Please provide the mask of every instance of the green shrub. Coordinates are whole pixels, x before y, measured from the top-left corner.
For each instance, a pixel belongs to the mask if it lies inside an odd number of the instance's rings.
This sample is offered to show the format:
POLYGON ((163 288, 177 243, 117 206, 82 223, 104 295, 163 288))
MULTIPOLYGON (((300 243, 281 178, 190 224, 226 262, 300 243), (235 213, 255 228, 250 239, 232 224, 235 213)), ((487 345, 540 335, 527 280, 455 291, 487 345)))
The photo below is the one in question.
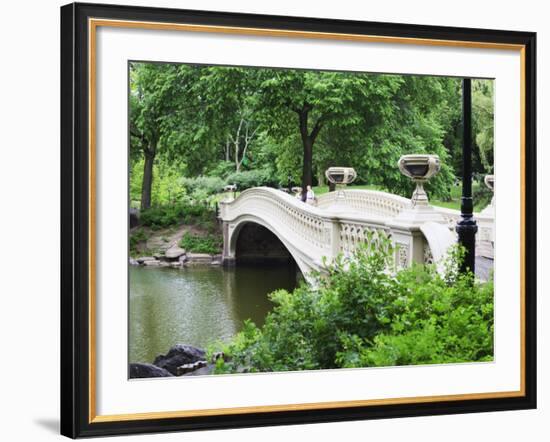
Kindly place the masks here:
POLYGON ((176 204, 154 207, 142 211, 140 215, 140 222, 142 225, 157 229, 179 224, 204 223, 211 223, 216 217, 215 209, 204 205, 187 203, 176 204))
POLYGON ((130 254, 134 256, 137 252, 137 248, 138 244, 143 242, 147 240, 148 238, 147 234, 140 227, 130 234, 129 240, 130 254))
POLYGON ((212 168, 208 174, 208 176, 217 177, 224 179, 228 176, 235 171, 235 166, 234 162, 230 161, 220 161, 212 168))
POLYGON ((186 191, 194 200, 201 200, 222 191, 226 182, 222 178, 215 176, 198 176, 193 178, 181 178, 180 182, 186 190, 186 191))
POLYGON ((249 188, 263 186, 278 186, 277 180, 268 169, 256 169, 255 170, 251 170, 233 173, 226 178, 226 182, 229 184, 236 184, 239 191, 241 191, 249 188))
POLYGON ((319 277, 316 286, 302 285, 291 293, 281 289, 270 295, 276 307, 267 317, 263 327, 259 328, 247 321, 242 331, 228 344, 221 347, 229 360, 217 362, 216 373, 238 372, 244 369, 254 372, 376 366, 482 361, 492 360, 493 351, 493 282, 481 284, 470 274, 463 275, 457 272, 460 255, 456 253, 449 259, 446 275, 441 276, 433 266, 416 266, 393 273, 386 270, 392 265, 390 257, 392 252, 389 246, 370 250, 361 247, 352 259, 340 258, 328 267, 328 276, 319 277))
POLYGON ((185 233, 182 238, 180 242, 180 247, 190 252, 199 253, 204 253, 213 254, 220 253, 222 246, 222 238, 218 235, 211 234, 203 235, 196 235, 189 233, 185 233))

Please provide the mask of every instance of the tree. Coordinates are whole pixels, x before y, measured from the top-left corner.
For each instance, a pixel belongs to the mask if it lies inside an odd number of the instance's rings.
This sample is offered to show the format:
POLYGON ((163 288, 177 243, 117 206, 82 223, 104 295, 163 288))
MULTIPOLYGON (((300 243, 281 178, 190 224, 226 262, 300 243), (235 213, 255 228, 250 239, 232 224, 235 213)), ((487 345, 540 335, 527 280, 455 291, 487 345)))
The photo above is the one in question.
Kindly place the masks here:
POLYGON ((400 76, 314 71, 262 69, 256 73, 261 80, 258 103, 263 116, 262 120, 272 132, 282 132, 285 137, 293 126, 298 129, 302 146, 302 186, 305 194, 306 185, 313 185, 313 156, 314 146, 320 135, 327 127, 336 126, 348 133, 361 132, 368 123, 383 117, 389 110, 392 103, 388 100, 399 86, 400 76))
POLYGON ((401 155, 409 153, 437 153, 443 162, 443 171, 430 182, 433 193, 440 197, 449 196, 454 172, 461 164, 460 121, 460 80, 450 78, 358 73, 251 68, 133 63, 131 67, 131 158, 143 158, 142 208, 151 205, 153 174, 156 169, 165 176, 191 176, 212 174, 226 178, 230 172, 257 169, 275 175, 279 183, 301 182, 302 186, 313 185, 315 176, 321 179, 327 167, 338 165, 355 167, 359 176, 358 182, 378 185, 392 192, 408 196, 412 190, 411 182, 399 173, 396 164, 401 155), (164 174, 165 167, 170 168, 170 174, 164 174))
POLYGON ((494 121, 493 80, 473 80, 472 85, 473 125, 475 137, 475 142, 479 150, 479 156, 485 172, 493 172, 494 121))
POLYGON ((170 64, 136 63, 130 63, 130 123, 131 151, 143 153, 144 163, 141 197, 141 209, 148 209, 151 205, 151 199, 153 176, 153 165, 161 144, 164 126, 171 126, 169 120, 173 119, 179 105, 179 96, 181 84, 178 80, 178 67, 170 64))
MULTIPOLYGON (((234 153, 235 171, 239 172, 243 163, 246 159, 247 150, 253 140, 258 128, 250 129, 251 123, 243 115, 239 122, 235 135, 229 134, 228 137, 234 147, 234 153)), ((226 160, 229 161, 229 148, 226 154, 226 160)))
POLYGON ((454 180, 453 166, 449 164, 448 154, 443 142, 451 124, 447 116, 450 108, 454 109, 455 105, 453 92, 457 86, 459 80, 451 78, 420 76, 401 76, 402 81, 391 99, 392 104, 390 112, 383 116, 382 121, 371 131, 367 140, 369 147, 363 150, 362 173, 373 183, 381 186, 394 193, 410 197, 413 187, 411 181, 400 173, 396 166, 401 155, 416 153, 438 154, 442 164, 441 172, 430 180, 426 188, 431 195, 441 198, 450 198, 450 188, 454 180))
POLYGON ((223 145, 224 161, 233 161, 236 173, 240 171, 242 166, 247 160, 247 156, 260 127, 254 119, 254 105, 257 88, 254 82, 255 78, 251 69, 228 67, 205 67, 199 80, 193 87, 193 94, 202 97, 204 104, 201 115, 195 115, 208 125, 208 130, 204 134, 204 139, 208 138, 213 144, 223 145))

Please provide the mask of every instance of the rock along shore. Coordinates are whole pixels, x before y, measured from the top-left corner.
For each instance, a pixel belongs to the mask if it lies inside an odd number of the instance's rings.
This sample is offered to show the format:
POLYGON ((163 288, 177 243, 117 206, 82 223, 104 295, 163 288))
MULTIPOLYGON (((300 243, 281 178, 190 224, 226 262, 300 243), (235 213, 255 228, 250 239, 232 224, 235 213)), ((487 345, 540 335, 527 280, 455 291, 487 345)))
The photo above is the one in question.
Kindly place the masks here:
POLYGON ((129 367, 129 378, 142 378, 163 377, 211 375, 214 369, 216 360, 221 357, 225 357, 221 352, 215 353, 210 361, 206 361, 206 352, 202 349, 190 345, 180 344, 176 344, 164 355, 160 355, 156 357, 152 364, 146 363, 131 363, 129 367))
POLYGON ((159 253, 152 256, 145 256, 134 259, 135 258, 130 258, 130 265, 139 265, 149 267, 162 267, 181 268, 196 265, 208 265, 217 266, 222 264, 222 256, 218 254, 214 255, 201 253, 190 253, 176 245, 173 245, 163 253, 159 253))

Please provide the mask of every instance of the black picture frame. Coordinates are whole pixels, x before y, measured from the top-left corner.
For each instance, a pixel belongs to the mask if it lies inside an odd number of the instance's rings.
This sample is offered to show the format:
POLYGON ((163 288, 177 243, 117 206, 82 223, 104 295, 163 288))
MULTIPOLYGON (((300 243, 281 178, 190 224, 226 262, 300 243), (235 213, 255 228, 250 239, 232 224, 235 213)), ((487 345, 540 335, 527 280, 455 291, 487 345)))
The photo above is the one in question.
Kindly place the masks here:
POLYGON ((339 20, 140 7, 72 3, 61 8, 61 434, 72 438, 137 433, 229 428, 447 414, 536 408, 536 150, 536 33, 339 20), (97 422, 90 418, 91 397, 90 360, 90 257, 92 252, 88 233, 90 226, 90 160, 88 148, 89 132, 89 27, 88 18, 169 23, 177 23, 262 29, 273 29, 322 33, 384 36, 404 38, 521 45, 524 51, 524 147, 524 261, 523 283, 524 294, 524 396, 429 402, 264 412, 191 417, 175 417, 97 422))

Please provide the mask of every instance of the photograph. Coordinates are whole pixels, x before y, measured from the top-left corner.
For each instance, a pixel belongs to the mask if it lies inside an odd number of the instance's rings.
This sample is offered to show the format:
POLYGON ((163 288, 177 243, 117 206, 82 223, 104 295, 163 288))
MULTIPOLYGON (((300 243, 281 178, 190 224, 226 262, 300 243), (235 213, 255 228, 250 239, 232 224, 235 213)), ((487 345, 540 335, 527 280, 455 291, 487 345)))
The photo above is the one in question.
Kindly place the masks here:
POLYGON ((494 79, 427 75, 180 63, 140 60, 128 60, 128 379, 178 377, 444 364, 491 363, 494 359, 494 274, 498 270, 495 262, 494 79))

